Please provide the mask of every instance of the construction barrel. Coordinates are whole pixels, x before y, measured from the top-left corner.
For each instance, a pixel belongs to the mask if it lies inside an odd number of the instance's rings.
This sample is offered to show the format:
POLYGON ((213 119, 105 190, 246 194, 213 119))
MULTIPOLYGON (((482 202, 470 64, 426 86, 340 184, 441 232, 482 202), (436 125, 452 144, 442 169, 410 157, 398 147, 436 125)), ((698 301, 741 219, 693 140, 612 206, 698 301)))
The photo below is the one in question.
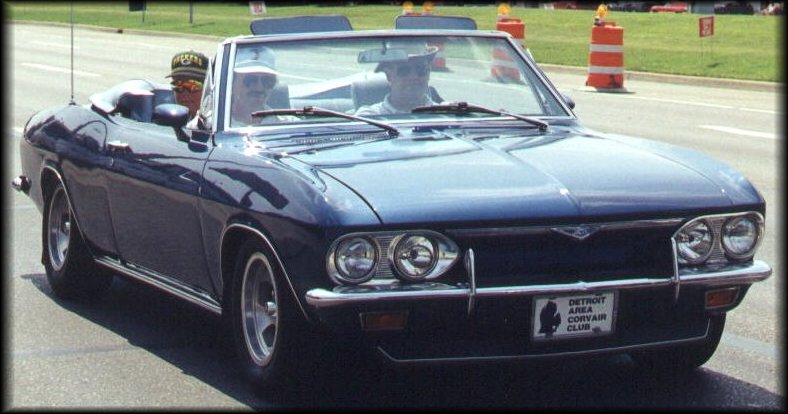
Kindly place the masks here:
POLYGON ((616 26, 615 22, 603 22, 598 26, 592 26, 591 40, 589 54, 589 66, 586 86, 594 87, 601 91, 624 91, 624 71, 623 46, 624 28, 616 26))
MULTIPOLYGON (((516 64, 514 58, 510 55, 511 51, 505 48, 494 47, 492 51, 492 57, 491 74, 493 78, 503 82, 510 82, 521 83, 522 81, 519 68, 516 64)), ((503 17, 498 19, 496 27, 497 30, 507 32, 520 42, 524 48, 525 38, 525 24, 518 18, 513 18, 503 17)))

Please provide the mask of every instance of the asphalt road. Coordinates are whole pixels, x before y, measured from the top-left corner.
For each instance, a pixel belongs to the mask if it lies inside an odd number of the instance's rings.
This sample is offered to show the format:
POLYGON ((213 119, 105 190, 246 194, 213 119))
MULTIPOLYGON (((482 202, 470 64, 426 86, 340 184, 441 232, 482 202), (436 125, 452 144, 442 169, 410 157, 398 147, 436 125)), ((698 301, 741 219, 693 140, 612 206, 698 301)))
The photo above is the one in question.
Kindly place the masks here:
MULTIPOLYGON (((748 175, 767 200, 767 235, 758 256, 776 269, 771 278, 753 287, 741 306, 729 314, 726 332, 715 356, 702 369, 683 377, 653 377, 637 371, 626 356, 555 364, 536 363, 527 367, 448 368, 396 371, 367 368, 349 361, 336 361, 336 372, 325 374, 324 386, 295 391, 288 397, 253 391, 236 370, 233 356, 221 343, 222 325, 216 317, 144 286, 118 279, 105 299, 89 306, 55 300, 40 262, 40 214, 29 199, 6 186, 7 252, 4 307, 7 357, 4 408, 252 408, 256 409, 366 407, 492 408, 496 407, 696 409, 784 409, 782 350, 782 264, 779 255, 781 209, 778 171, 784 134, 779 92, 751 91, 738 86, 715 88, 626 79, 627 95, 586 91, 584 74, 547 71, 556 85, 577 101, 576 113, 587 126, 605 132, 638 136, 683 145, 721 159, 748 175)), ((24 122, 36 111, 70 100, 69 27, 8 24, 4 24, 10 50, 7 79, 11 84, 6 113, 4 183, 19 172, 18 145, 24 122)), ((190 48, 213 56, 216 40, 117 33, 76 28, 75 33, 74 96, 77 103, 86 103, 88 95, 134 77, 164 82, 172 54, 190 48)))

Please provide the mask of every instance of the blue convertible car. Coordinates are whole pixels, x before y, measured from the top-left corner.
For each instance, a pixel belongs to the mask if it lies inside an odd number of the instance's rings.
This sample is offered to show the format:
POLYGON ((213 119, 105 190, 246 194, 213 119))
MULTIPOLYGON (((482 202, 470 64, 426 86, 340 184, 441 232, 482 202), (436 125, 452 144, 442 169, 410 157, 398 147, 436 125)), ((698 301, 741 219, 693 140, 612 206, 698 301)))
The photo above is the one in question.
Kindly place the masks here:
POLYGON ((313 350, 332 342, 357 350, 362 347, 395 364, 503 361, 626 353, 646 367, 692 368, 703 364, 714 353, 724 327, 726 313, 741 303, 750 285, 770 277, 771 267, 753 257, 764 235, 765 200, 747 179, 725 164, 684 148, 632 137, 610 136, 584 128, 572 112, 573 101, 559 93, 521 45, 507 33, 475 30, 430 29, 355 31, 332 26, 321 32, 279 33, 260 25, 255 35, 230 38, 219 44, 209 67, 198 116, 189 120, 186 108, 175 104, 168 87, 134 80, 93 96, 89 104, 59 106, 34 115, 25 126, 21 149, 22 171, 13 184, 33 200, 43 215, 42 258, 53 292, 63 298, 92 298, 106 290, 115 274, 139 280, 225 317, 241 362, 253 380, 264 386, 281 384, 295 372, 316 363, 313 350))

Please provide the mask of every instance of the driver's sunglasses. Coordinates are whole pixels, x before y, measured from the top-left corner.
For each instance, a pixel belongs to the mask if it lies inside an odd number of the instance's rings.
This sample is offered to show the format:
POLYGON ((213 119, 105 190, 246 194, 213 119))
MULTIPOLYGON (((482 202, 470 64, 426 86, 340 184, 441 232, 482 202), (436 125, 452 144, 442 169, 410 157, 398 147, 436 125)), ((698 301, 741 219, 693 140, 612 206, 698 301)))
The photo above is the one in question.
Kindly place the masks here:
POLYGON ((277 81, 276 76, 266 75, 243 75, 242 82, 245 87, 249 88, 258 83, 262 84, 265 89, 272 89, 275 85, 277 81))
POLYGON ((172 89, 176 92, 180 93, 185 91, 192 92, 198 92, 202 91, 203 86, 203 82, 198 81, 196 80, 190 79, 188 80, 181 80, 173 81, 172 85, 172 89))
POLYGON ((398 76, 402 77, 406 77, 413 73, 420 77, 426 76, 430 71, 429 64, 403 64, 405 65, 400 65, 396 68, 396 72, 398 76))

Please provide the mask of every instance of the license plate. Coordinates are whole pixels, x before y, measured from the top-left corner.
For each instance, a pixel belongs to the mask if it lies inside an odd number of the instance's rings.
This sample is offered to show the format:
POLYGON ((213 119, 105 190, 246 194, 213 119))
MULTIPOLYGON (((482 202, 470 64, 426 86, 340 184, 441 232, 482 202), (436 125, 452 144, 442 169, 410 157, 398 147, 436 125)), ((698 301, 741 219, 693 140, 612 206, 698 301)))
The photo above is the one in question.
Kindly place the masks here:
POLYGON ((614 329, 616 306, 616 291, 583 294, 540 296, 534 298, 531 337, 535 340, 546 340, 607 335, 612 333, 614 329))

